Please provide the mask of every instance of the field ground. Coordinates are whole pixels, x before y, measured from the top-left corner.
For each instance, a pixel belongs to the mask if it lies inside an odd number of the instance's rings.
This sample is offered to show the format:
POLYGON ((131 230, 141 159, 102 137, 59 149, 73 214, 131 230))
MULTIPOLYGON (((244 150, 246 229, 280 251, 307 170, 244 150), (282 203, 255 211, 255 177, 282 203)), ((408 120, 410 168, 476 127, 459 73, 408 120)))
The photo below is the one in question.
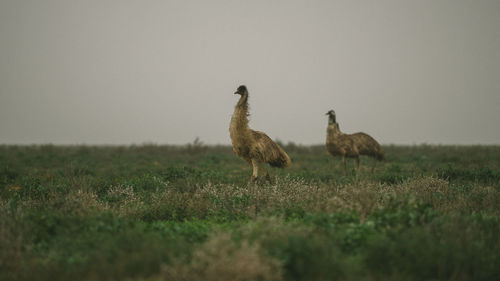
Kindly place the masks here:
POLYGON ((268 168, 273 178, 273 184, 246 185, 252 170, 226 146, 204 146, 197 143, 184 146, 164 146, 148 145, 121 147, 63 146, 0 146, 0 280, 148 280, 498 280, 500 270, 500 146, 385 146, 387 161, 378 164, 376 171, 370 174, 371 159, 361 159, 362 170, 356 174, 352 159, 345 173, 338 159, 329 157, 322 146, 299 146, 291 144, 283 146, 292 158, 292 166, 285 170, 268 168))

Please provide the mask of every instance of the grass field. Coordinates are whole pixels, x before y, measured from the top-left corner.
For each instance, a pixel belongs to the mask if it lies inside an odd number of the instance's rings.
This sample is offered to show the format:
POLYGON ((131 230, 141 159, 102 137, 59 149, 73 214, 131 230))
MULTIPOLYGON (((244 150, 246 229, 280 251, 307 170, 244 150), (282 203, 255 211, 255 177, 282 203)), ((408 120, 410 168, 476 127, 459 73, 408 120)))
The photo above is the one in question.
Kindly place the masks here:
POLYGON ((205 146, 195 143, 187 146, 163 146, 149 145, 118 147, 65 146, 0 146, 0 280, 269 280, 497 280, 500 272, 500 146, 385 146, 387 159, 370 174, 371 159, 361 159, 361 172, 354 172, 354 161, 350 161, 346 173, 341 167, 340 160, 327 156, 323 146, 299 146, 292 144, 283 146, 292 158, 292 166, 285 170, 269 168, 274 184, 247 185, 252 170, 226 146, 205 146))

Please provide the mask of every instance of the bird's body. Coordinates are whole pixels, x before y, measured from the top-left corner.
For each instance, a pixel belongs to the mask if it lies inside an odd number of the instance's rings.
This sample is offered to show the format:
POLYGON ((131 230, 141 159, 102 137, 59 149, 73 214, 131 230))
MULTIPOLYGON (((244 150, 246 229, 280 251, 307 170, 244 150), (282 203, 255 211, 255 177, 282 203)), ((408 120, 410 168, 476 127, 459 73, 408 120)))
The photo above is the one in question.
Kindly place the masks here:
POLYGON ((258 171, 264 173, 267 179, 270 180, 268 173, 261 167, 265 162, 274 167, 284 168, 290 165, 291 161, 289 157, 283 149, 264 133, 250 129, 248 125, 248 92, 245 86, 240 86, 235 93, 241 95, 240 99, 236 105, 230 124, 229 130, 233 148, 235 154, 242 158, 253 167, 253 173, 251 181, 256 181, 258 176, 258 171))
POLYGON ((365 155, 380 161, 385 159, 385 154, 379 143, 373 138, 367 134, 362 132, 351 134, 345 134, 340 131, 339 126, 335 119, 335 112, 332 110, 327 113, 329 116, 329 124, 327 128, 326 148, 328 153, 333 156, 341 156, 345 168, 345 158, 355 158, 357 162, 357 167, 359 170, 359 155, 365 155))

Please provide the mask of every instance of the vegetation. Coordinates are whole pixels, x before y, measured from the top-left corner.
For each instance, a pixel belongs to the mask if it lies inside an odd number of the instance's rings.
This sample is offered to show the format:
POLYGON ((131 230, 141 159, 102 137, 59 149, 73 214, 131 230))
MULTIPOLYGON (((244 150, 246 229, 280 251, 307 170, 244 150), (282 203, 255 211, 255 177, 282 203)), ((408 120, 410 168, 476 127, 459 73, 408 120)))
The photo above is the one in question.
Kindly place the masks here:
POLYGON ((186 146, 164 146, 148 145, 120 147, 62 146, 0 146, 0 280, 331 280, 495 280, 500 274, 500 146, 385 146, 386 161, 379 163, 375 172, 370 174, 370 165, 361 166, 360 172, 354 172, 354 161, 349 162, 345 172, 338 159, 327 156, 324 146, 299 146, 292 143, 283 146, 293 160, 288 170, 272 169, 273 184, 246 185, 252 168, 234 154, 229 146, 205 146, 197 142, 186 146))

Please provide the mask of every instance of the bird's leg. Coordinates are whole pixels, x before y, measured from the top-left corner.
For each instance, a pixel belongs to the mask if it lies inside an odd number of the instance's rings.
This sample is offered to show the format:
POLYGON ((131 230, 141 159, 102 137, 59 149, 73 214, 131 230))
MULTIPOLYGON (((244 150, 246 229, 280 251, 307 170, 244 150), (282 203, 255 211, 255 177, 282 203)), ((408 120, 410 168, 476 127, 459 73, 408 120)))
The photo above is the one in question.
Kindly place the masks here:
POLYGON ((375 169, 377 162, 377 160, 375 159, 373 159, 373 165, 371 169, 371 173, 373 173, 375 169))
POLYGON ((342 155, 342 163, 344 167, 344 171, 346 171, 347 170, 346 166, 345 155, 342 155))
POLYGON ((252 176, 250 180, 251 183, 253 183, 257 181, 258 177, 259 164, 257 160, 253 159, 250 161, 252 162, 253 172, 252 176))
POLYGON ((359 155, 357 156, 356 157, 357 171, 359 171, 360 166, 360 162, 359 155))
POLYGON ((261 173, 262 174, 263 174, 266 180, 270 183, 272 183, 272 182, 271 178, 269 174, 264 168, 262 164, 260 165, 259 166, 259 170, 261 173))

